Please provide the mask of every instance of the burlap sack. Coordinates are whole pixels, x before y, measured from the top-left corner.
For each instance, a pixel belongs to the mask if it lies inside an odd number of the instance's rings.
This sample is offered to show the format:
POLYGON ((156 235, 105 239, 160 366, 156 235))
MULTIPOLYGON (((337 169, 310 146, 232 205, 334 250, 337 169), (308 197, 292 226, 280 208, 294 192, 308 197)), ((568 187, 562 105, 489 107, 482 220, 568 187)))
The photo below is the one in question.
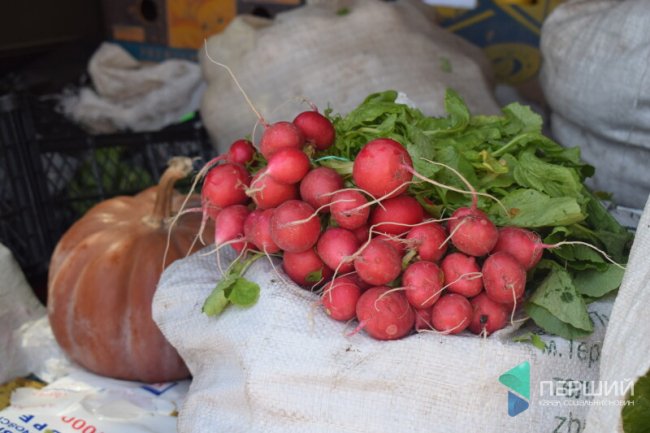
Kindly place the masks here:
MULTIPOLYGON (((484 340, 473 335, 447 336, 429 333, 415 335, 393 342, 374 341, 362 333, 349 337, 344 336, 354 326, 332 321, 315 304, 317 296, 284 281, 287 277, 274 271, 268 261, 257 261, 245 275, 262 286, 260 301, 249 310, 230 306, 218 319, 201 314, 202 303, 220 278, 214 255, 197 254, 173 264, 163 274, 153 304, 153 316, 164 334, 184 358, 194 378, 189 394, 179 418, 179 429, 182 433, 212 431, 245 432, 477 432, 521 432, 584 431, 591 399, 577 391, 563 389, 566 380, 587 383, 603 378, 629 383, 650 367, 647 312, 649 271, 645 262, 650 252, 650 203, 641 221, 629 266, 610 321, 611 300, 592 303, 589 309, 596 331, 584 341, 568 341, 557 337, 541 336, 548 346, 545 351, 511 340, 536 328, 529 324, 520 329, 507 328, 484 340), (530 364, 530 408, 515 417, 508 417, 508 389, 498 381, 501 374, 527 360, 530 364), (603 341, 608 320, 609 330, 605 347, 603 341), (549 382, 558 392, 549 396, 549 382)), ((621 407, 603 406, 591 411, 591 432, 615 431, 621 407)))
MULTIPOLYGON (((262 115, 269 121, 292 120, 298 112, 308 108, 294 99, 303 96, 312 100, 322 110, 330 106, 342 113, 348 112, 359 104, 368 94, 389 89, 397 89, 407 93, 426 114, 444 115, 442 103, 447 86, 457 90, 475 113, 490 114, 499 112, 486 77, 489 66, 481 52, 460 38, 436 26, 417 5, 419 1, 384 2, 375 0, 323 1, 280 14, 272 21, 243 16, 237 17, 224 32, 209 39, 208 48, 211 57, 229 66, 262 115), (343 5, 349 13, 341 15, 343 5)), ((256 117, 226 71, 208 61, 201 52, 202 72, 209 85, 202 102, 201 114, 208 130, 222 152, 235 140, 251 133, 256 117)))
POLYGON ((650 192, 650 131, 647 126, 650 115, 650 77, 648 73, 650 53, 650 11, 647 0, 573 0, 556 8, 543 26, 541 42, 543 61, 540 80, 549 104, 553 111, 551 122, 553 134, 564 146, 581 146, 583 158, 596 167, 596 174, 591 184, 594 188, 614 193, 614 202, 640 210, 650 192))

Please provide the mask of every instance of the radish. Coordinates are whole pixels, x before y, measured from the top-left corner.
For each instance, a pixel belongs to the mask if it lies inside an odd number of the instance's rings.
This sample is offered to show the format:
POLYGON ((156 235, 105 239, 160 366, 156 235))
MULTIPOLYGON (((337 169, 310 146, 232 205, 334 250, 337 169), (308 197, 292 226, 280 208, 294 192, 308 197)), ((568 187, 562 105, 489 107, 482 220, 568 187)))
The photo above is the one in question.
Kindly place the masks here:
POLYGON ((312 145, 318 150, 325 150, 334 144, 335 138, 335 130, 331 122, 324 116, 319 113, 315 110, 302 112, 293 120, 293 124, 297 126, 305 138, 307 143, 312 145))
POLYGON ((364 146, 355 158, 353 165, 353 180, 356 185, 376 198, 386 196, 386 198, 395 197, 406 191, 413 176, 408 168, 412 169, 412 161, 407 151, 401 144, 394 140, 386 138, 380 138, 371 141, 364 146))
POLYGON ((450 233, 452 243, 457 249, 466 254, 478 257, 486 255, 493 249, 497 242, 498 238, 498 231, 496 227, 484 212, 477 208, 474 207, 470 208, 458 208, 452 215, 448 223, 448 229, 450 233))
POLYGON ((247 217, 244 224, 244 231, 245 239, 256 247, 260 251, 270 254, 276 253, 280 251, 280 249, 271 238, 271 220, 274 210, 270 209, 263 210, 261 209, 255 209, 247 217))
POLYGON ((292 123, 284 121, 280 121, 266 127, 260 141, 260 151, 264 157, 268 160, 279 150, 285 148, 289 148, 302 149, 305 143, 305 139, 302 133, 298 127, 292 123))
POLYGON ((346 229, 353 230, 364 226, 368 219, 370 212, 370 207, 363 207, 368 202, 364 195, 357 191, 353 190, 344 190, 335 193, 332 197, 330 209, 331 215, 339 226, 346 229))
POLYGON ((360 244, 365 244, 370 238, 369 228, 366 224, 356 229, 352 230, 358 240, 359 240, 360 244))
POLYGON ((466 297, 470 297, 478 295, 481 291, 483 287, 480 270, 475 258, 461 253, 453 253, 446 256, 441 263, 441 267, 444 274, 445 286, 448 291, 462 295, 466 297))
MULTIPOLYGON (((386 242, 390 244, 398 253, 401 258, 406 254, 407 250, 406 240, 401 239, 397 236, 381 233, 374 235, 374 239, 381 240, 386 242)), ((367 237, 363 242, 363 243, 367 242, 367 237)))
POLYGON ((377 226, 373 229, 384 233, 399 235, 410 230, 410 226, 421 222, 424 217, 424 210, 417 200, 409 195, 404 194, 399 196, 382 201, 382 206, 378 206, 371 211, 370 218, 370 226, 377 226), (387 224, 391 222, 399 224, 387 224))
POLYGON ((398 339, 408 334, 413 327, 415 322, 415 314, 405 295, 400 292, 393 291, 389 288, 384 286, 373 287, 365 291, 360 297, 356 306, 356 314, 360 323, 357 329, 363 329, 372 337, 379 340, 391 340, 398 339))
POLYGON ((226 161, 233 163, 246 164, 252 161, 256 151, 252 144, 249 140, 241 139, 232 143, 226 155, 226 161))
POLYGON ((405 289, 405 294, 410 304, 417 309, 425 309, 431 307, 439 298, 442 290, 444 279, 444 275, 442 271, 435 263, 426 261, 420 261, 411 264, 404 272, 402 278, 402 285, 405 289))
POLYGON ((326 314, 335 320, 342 321, 347 321, 356 317, 356 306, 361 294, 361 290, 357 284, 355 284, 354 279, 347 277, 339 277, 327 284, 324 288, 321 301, 325 310, 326 314))
POLYGON ((503 304, 514 304, 516 299, 520 298, 524 295, 526 280, 526 271, 516 258, 509 254, 504 252, 498 252, 489 256, 485 261, 482 268, 483 282, 487 296, 494 301, 503 304))
POLYGON ((495 302, 488 297, 484 292, 470 300, 473 310, 472 319, 468 329, 475 334, 480 334, 484 332, 489 335, 496 331, 505 327, 508 321, 509 310, 505 305, 495 302))
POLYGON ((310 162, 308 157, 302 150, 293 148, 284 148, 279 150, 270 157, 267 167, 264 170, 265 175, 268 175, 278 182, 285 184, 294 184, 300 182, 310 170, 310 162))
POLYGON ((426 309, 414 309, 415 315, 415 322, 414 327, 416 331, 427 330, 432 330, 431 320, 431 316, 432 308, 428 308, 426 309))
POLYGON ((453 213, 448 223, 448 228, 452 242, 457 249, 466 254, 479 257, 486 255, 492 250, 498 239, 498 230, 494 224, 483 211, 477 208, 479 195, 486 196, 496 201, 508 215, 508 211, 499 200, 490 194, 477 192, 470 182, 454 168, 441 163, 428 160, 423 158, 427 162, 445 167, 455 173, 468 188, 468 192, 440 183, 418 173, 410 166, 404 164, 404 168, 417 178, 439 187, 464 194, 471 194, 472 198, 471 206, 459 208, 453 213))
POLYGON ((372 239, 360 252, 354 260, 354 267, 360 278, 369 284, 378 286, 386 284, 397 278, 401 272, 401 259, 399 254, 393 246, 383 240, 377 239, 372 239))
POLYGON ((492 251, 493 254, 497 252, 505 252, 511 254, 527 271, 536 266, 542 257, 544 246, 539 236, 534 232, 522 228, 514 227, 504 227, 499 230, 498 240, 492 251))
POLYGON ((352 271, 355 267, 351 256, 358 250, 360 243, 351 231, 341 228, 328 228, 320 237, 317 244, 317 250, 318 254, 325 264, 336 271, 343 273, 352 271))
POLYGON ((239 204, 245 204, 248 200, 245 190, 251 182, 250 175, 243 165, 231 163, 227 163, 213 168, 206 175, 201 192, 204 208, 219 210, 232 205, 239 204))
POLYGON ((441 225, 433 221, 429 223, 411 228, 406 237, 409 247, 417 252, 420 259, 435 262, 439 261, 445 254, 447 250, 447 244, 445 241, 447 237, 447 233, 441 225))
MULTIPOLYGON (((225 208, 220 212, 215 221, 215 245, 218 247, 225 243, 235 239, 244 237, 244 227, 245 221, 250 213, 247 207, 243 205, 232 205, 225 208)), ((241 252, 246 245, 246 241, 231 243, 231 245, 237 252, 241 252)))
POLYGON ((432 306, 431 322, 434 328, 441 332, 449 334, 457 334, 463 331, 469 326, 472 319, 473 310, 469 301, 464 297, 460 295, 451 293, 443 296, 432 306))
POLYGON ((251 188, 247 189, 247 194, 251 196, 255 204, 258 208, 265 209, 274 208, 287 201, 298 198, 298 190, 297 185, 278 182, 269 176, 264 176, 264 172, 260 170, 253 178, 251 182, 251 188))
POLYGON ((297 284, 306 287, 310 287, 315 285, 320 281, 313 281, 316 275, 320 274, 320 280, 325 281, 329 280, 333 273, 324 263, 313 248, 298 253, 284 252, 283 257, 283 267, 288 276, 297 284))
POLYGON ((314 216, 314 209, 308 204, 302 201, 296 200, 290 200, 285 202, 275 209, 271 221, 271 236, 273 240, 282 250, 290 252, 300 252, 305 251, 313 247, 316 243, 320 235, 321 227, 319 219, 314 216))
POLYGON ((329 209, 326 205, 332 201, 333 193, 343 188, 343 179, 335 170, 325 167, 319 167, 310 171, 302 180, 300 184, 300 195, 303 200, 312 206, 317 209, 324 208, 319 212, 329 213, 329 209))

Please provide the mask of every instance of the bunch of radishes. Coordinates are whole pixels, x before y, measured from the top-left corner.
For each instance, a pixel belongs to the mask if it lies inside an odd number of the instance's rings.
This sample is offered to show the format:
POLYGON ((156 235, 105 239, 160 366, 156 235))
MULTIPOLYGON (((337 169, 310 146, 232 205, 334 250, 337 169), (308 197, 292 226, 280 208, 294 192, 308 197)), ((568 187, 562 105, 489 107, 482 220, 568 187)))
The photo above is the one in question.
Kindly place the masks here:
POLYGON ((428 181, 413 169, 411 157, 401 144, 389 138, 375 139, 366 144, 354 159, 351 174, 342 174, 311 159, 314 154, 323 155, 335 140, 335 130, 328 118, 314 110, 301 113, 292 121, 266 125, 259 144, 260 158, 250 140, 237 140, 225 155, 210 162, 210 167, 223 160, 206 174, 202 189, 204 215, 215 220, 215 242, 218 247, 229 245, 242 254, 253 249, 266 254, 282 254, 285 273, 300 286, 320 290, 322 307, 334 320, 347 321, 355 318, 368 335, 381 340, 399 339, 415 330, 456 334, 468 329, 474 333, 486 335, 504 327, 511 319, 524 294, 527 271, 536 265, 546 247, 534 232, 509 226, 498 230, 486 214, 477 208, 477 192, 467 183, 473 198, 471 207, 457 209, 447 218, 438 221, 428 217, 423 207, 407 190, 413 181, 428 181))

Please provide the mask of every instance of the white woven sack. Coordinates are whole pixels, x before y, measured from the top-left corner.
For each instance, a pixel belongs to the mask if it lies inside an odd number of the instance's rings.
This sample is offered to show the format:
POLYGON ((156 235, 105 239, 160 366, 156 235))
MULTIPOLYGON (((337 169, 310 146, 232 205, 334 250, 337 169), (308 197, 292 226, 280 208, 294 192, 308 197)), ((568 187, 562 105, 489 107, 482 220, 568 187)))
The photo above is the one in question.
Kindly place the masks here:
MULTIPOLYGON (((613 302, 603 301, 589 305, 596 331, 584 341, 569 341, 556 337, 542 336, 548 347, 544 352, 525 344, 512 342, 513 337, 535 328, 505 329, 484 340, 471 335, 447 336, 427 333, 389 342, 374 341, 362 333, 346 338, 352 326, 330 320, 315 304, 317 296, 284 281, 265 260, 254 263, 245 276, 261 285, 260 301, 248 310, 230 306, 219 318, 209 318, 201 313, 201 306, 220 276, 213 256, 199 253, 171 265, 163 275, 153 302, 153 316, 164 334, 185 360, 194 378, 190 392, 178 419, 181 433, 212 431, 243 432, 460 432, 491 432, 584 431, 589 408, 589 397, 563 389, 562 381, 598 381, 600 360, 604 359, 600 378, 628 383, 650 367, 650 324, 647 319, 650 273, 645 262, 650 253, 650 202, 640 224, 628 269, 616 301, 605 348, 602 344, 613 302), (530 361, 531 400, 529 409, 515 417, 507 416, 507 389, 497 381, 501 374, 525 361, 530 361), (550 381, 566 395, 552 397, 539 391, 541 381, 550 381)), ((592 411, 593 426, 591 432, 613 431, 620 419, 620 407, 601 407, 592 411)))
MULTIPOLYGON (((409 95, 417 106, 429 115, 442 115, 445 88, 451 87, 458 91, 475 113, 490 114, 499 112, 486 77, 489 66, 479 49, 435 25, 416 5, 419 1, 384 2, 376 0, 357 0, 345 2, 333 1, 312 4, 278 15, 273 22, 245 16, 237 17, 224 32, 208 39, 209 56, 229 66, 258 109, 268 121, 292 120, 299 111, 309 108, 295 101, 300 97, 308 97, 322 110, 330 106, 340 113, 347 113, 362 101, 368 94, 389 89, 398 89, 409 95), (336 14, 344 4, 350 12, 345 15, 336 14)), ((226 71, 208 61, 201 52, 202 71, 208 85, 202 104, 201 113, 208 130, 222 152, 235 140, 251 133, 256 117, 226 71)))
POLYGON ((540 80, 549 104, 553 110, 552 131, 556 138, 565 146, 581 146, 584 159, 596 167, 596 174, 592 182, 594 188, 614 193, 614 201, 620 204, 640 209, 650 193, 650 130, 648 126, 650 119, 650 33, 650 11, 647 0, 574 0, 556 8, 543 26, 541 44, 543 63, 540 80))

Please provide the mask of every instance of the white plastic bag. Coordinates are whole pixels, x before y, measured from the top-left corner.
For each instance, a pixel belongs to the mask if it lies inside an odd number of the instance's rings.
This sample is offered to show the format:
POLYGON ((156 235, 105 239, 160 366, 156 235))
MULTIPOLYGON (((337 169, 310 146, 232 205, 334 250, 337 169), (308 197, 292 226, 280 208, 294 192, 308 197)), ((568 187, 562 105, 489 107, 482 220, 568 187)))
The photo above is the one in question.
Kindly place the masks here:
POLYGON ((11 253, 4 245, 0 244, 0 383, 29 373, 29 366, 25 365, 21 327, 28 326, 31 322, 45 315, 45 309, 34 295, 21 270, 11 253))
POLYGON ((112 133, 120 130, 145 131, 157 130, 163 127, 176 122, 184 115, 197 109, 204 88, 201 81, 199 65, 188 61, 172 59, 156 64, 148 64, 140 62, 118 45, 110 43, 103 43, 94 54, 89 63, 89 70, 95 89, 83 88, 78 95, 67 95, 62 98, 62 105, 65 113, 94 133, 112 133))
MULTIPOLYGON (((369 94, 390 89, 403 90, 427 114, 442 115, 444 94, 447 87, 456 89, 476 113, 489 114, 498 113, 498 108, 492 97, 488 79, 489 65, 480 50, 458 37, 436 26, 417 6, 417 1, 382 2, 375 0, 358 0, 345 2, 347 14, 337 13, 343 2, 320 2, 277 15, 274 21, 245 16, 238 16, 224 32, 208 39, 208 50, 212 58, 229 66, 266 121, 289 120, 309 106, 296 102, 301 97, 310 98, 322 111, 329 106, 344 114, 357 106, 369 94)), ((200 50, 202 70, 208 85, 202 104, 201 113, 208 130, 222 153, 235 140, 250 134, 257 119, 232 79, 224 69, 210 62, 200 50)))

